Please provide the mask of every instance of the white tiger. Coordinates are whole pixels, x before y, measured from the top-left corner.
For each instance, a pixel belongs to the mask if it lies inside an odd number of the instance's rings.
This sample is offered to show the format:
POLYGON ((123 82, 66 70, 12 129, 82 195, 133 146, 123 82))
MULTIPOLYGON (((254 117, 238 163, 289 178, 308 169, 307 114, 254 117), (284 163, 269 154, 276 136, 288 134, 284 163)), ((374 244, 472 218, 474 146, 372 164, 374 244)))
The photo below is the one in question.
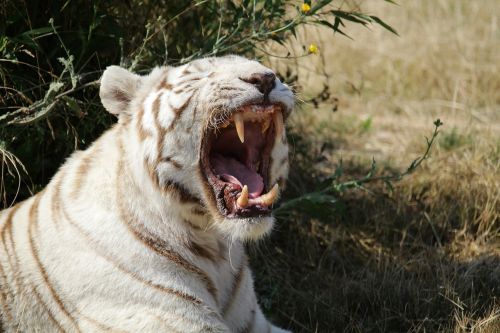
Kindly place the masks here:
POLYGON ((148 76, 139 76, 119 67, 108 67, 101 80, 100 96, 105 109, 118 116, 118 122, 87 149, 76 152, 67 160, 44 190, 0 214, 0 331, 19 332, 286 332, 269 324, 260 310, 254 291, 252 277, 242 242, 260 238, 272 229, 271 208, 288 173, 288 151, 283 123, 294 107, 294 95, 270 70, 257 62, 234 56, 200 59, 179 67, 156 68, 148 76))

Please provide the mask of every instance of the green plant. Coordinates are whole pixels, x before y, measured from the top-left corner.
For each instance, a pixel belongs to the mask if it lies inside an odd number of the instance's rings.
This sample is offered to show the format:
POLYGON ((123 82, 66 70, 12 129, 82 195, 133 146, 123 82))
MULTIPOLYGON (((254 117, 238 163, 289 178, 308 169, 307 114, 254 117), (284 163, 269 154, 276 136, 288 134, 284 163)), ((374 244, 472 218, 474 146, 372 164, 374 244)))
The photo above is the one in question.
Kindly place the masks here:
POLYGON ((458 148, 462 147, 471 143, 472 142, 472 138, 459 132, 457 128, 453 127, 451 131, 444 132, 438 144, 444 149, 448 151, 458 148))
POLYGON ((431 137, 426 139, 427 146, 422 156, 416 158, 403 172, 396 172, 386 175, 377 175, 377 164, 373 158, 369 172, 363 177, 356 179, 345 181, 341 181, 344 172, 341 160, 339 165, 335 172, 317 185, 317 189, 308 193, 303 194, 284 202, 280 206, 274 210, 275 215, 283 217, 299 212, 312 216, 326 217, 330 215, 330 210, 336 208, 337 201, 339 195, 349 189, 360 189, 367 190, 365 184, 376 182, 383 182, 389 191, 393 192, 393 182, 398 181, 415 171, 421 164, 425 160, 429 157, 430 152, 435 140, 439 133, 439 127, 444 124, 438 118, 434 123, 434 130, 431 137))
POLYGON ((360 127, 359 131, 362 133, 364 133, 369 132, 372 128, 373 122, 373 118, 370 116, 361 122, 359 126, 360 127))
POLYGON ((116 120, 102 110, 97 94, 98 81, 103 69, 109 65, 118 63, 132 70, 142 73, 157 65, 181 64, 199 57, 235 53, 252 57, 268 57, 262 46, 271 43, 281 45, 287 57, 302 56, 317 52, 314 44, 302 54, 291 55, 286 46, 301 26, 320 25, 344 35, 345 21, 363 25, 378 24, 391 31, 396 32, 378 17, 363 14, 358 10, 342 9, 343 2, 332 0, 308 1, 304 3, 274 0, 217 1, 213 0, 175 1, 159 0, 146 5, 141 1, 95 1, 90 4, 84 0, 64 1, 35 0, 28 3, 9 0, 0 6, 0 13, 5 23, 0 26, 0 126, 1 130, 0 139, 4 144, 3 151, 23 162, 27 173, 3 173, 2 189, 5 206, 31 195, 35 187, 43 187, 61 163, 73 150, 84 147, 98 136, 116 120), (19 182, 27 184, 30 177, 34 186, 23 186, 17 191, 19 182))

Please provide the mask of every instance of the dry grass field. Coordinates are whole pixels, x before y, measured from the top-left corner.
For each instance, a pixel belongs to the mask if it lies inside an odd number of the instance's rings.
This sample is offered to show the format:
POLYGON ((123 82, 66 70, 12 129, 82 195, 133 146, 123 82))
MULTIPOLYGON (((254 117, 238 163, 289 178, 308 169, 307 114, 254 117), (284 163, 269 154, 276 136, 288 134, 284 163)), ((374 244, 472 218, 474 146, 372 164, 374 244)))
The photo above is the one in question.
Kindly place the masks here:
POLYGON ((294 115, 290 128, 302 135, 306 142, 294 143, 294 160, 298 165, 305 154, 312 158, 311 169, 293 173, 288 188, 290 197, 311 190, 310 175, 329 175, 343 158, 345 179, 354 178, 368 171, 372 157, 376 159, 381 174, 404 168, 425 150, 425 136, 431 136, 434 119, 440 118, 444 124, 429 159, 413 174, 396 183, 394 193, 389 193, 382 184, 370 184, 367 191, 358 190, 342 193, 337 212, 328 219, 311 219, 281 220, 273 236, 254 250, 253 261, 264 306, 277 322, 302 332, 500 332, 500 31, 499 26, 500 2, 493 0, 424 0, 420 1, 402 1, 397 5, 376 1, 364 1, 362 9, 380 16, 398 31, 400 38, 380 28, 346 27, 353 40, 318 29, 302 31, 299 39, 305 46, 314 41, 319 47, 319 54, 293 60, 270 59, 274 67, 290 67, 301 72, 298 90, 302 108, 294 115), (311 101, 325 86, 330 95, 316 106, 311 101))

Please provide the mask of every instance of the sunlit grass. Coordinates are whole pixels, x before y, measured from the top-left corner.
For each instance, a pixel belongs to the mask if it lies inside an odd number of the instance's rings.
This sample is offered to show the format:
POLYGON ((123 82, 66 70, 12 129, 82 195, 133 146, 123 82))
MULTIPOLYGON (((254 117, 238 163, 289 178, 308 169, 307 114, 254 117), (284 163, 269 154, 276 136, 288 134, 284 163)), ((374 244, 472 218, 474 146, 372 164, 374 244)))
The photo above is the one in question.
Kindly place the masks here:
POLYGON ((321 30, 300 32, 298 44, 317 43, 321 52, 311 58, 289 61, 270 59, 270 63, 281 68, 291 67, 298 73, 302 109, 295 113, 290 128, 303 136, 292 149, 296 165, 303 165, 302 173, 293 172, 289 186, 290 196, 313 189, 314 177, 331 174, 343 159, 345 178, 365 175, 373 156, 382 168, 381 174, 399 169, 421 153, 433 119, 440 117, 444 124, 437 144, 423 167, 397 184, 392 194, 381 184, 368 186, 368 191, 349 191, 341 196, 336 213, 325 219, 298 216, 294 219, 282 220, 271 240, 256 254, 258 277, 270 280, 258 289, 266 296, 270 294, 268 311, 301 332, 500 332, 500 162, 499 158, 500 108, 500 62, 498 56, 500 30, 497 23, 500 3, 492 1, 425 0, 401 3, 397 6, 366 1, 364 9, 382 16, 399 31, 399 38, 375 28, 368 34, 356 27, 347 30, 354 41, 338 36, 332 39, 329 33, 321 30), (318 104, 316 96, 324 90, 326 84, 330 94, 318 104), (274 258, 271 263, 262 265, 268 257, 274 258))

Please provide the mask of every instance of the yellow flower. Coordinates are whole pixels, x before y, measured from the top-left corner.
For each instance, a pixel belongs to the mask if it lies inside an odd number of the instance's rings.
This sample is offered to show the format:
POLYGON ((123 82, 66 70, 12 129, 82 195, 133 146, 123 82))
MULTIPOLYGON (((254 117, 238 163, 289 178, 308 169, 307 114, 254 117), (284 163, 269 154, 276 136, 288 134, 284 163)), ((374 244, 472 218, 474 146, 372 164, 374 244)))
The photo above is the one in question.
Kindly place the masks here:
POLYGON ((310 44, 308 49, 309 53, 313 54, 317 54, 318 53, 318 49, 317 45, 313 44, 310 44))
POLYGON ((310 5, 306 3, 303 3, 301 7, 301 11, 305 14, 309 12, 311 9, 310 5))

